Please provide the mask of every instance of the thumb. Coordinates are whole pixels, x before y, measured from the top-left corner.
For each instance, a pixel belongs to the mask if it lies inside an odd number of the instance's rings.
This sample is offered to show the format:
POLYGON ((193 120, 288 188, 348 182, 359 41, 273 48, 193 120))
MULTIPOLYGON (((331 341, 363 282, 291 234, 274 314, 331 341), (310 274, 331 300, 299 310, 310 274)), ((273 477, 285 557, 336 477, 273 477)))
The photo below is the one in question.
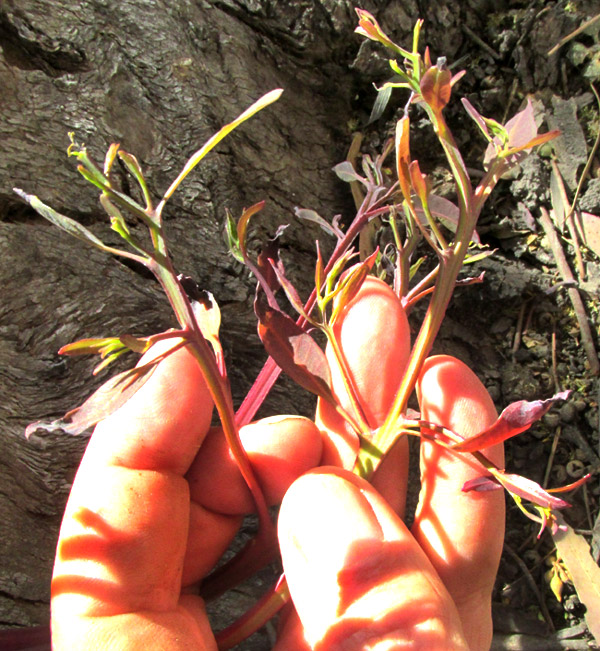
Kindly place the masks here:
POLYGON ((331 467, 318 469, 299 478, 286 493, 279 516, 279 537, 284 568, 293 601, 303 626, 305 637, 312 649, 365 649, 390 648, 390 644, 411 644, 415 648, 465 649, 460 621, 455 606, 432 566, 401 520, 370 484, 345 470, 331 467))

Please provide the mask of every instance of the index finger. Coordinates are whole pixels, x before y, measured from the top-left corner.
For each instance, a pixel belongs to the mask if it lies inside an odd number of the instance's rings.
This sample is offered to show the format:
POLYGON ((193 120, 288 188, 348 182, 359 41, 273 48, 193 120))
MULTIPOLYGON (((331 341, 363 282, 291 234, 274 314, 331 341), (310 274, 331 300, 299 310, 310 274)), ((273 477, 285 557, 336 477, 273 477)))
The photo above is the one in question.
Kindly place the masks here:
MULTIPOLYGON (((181 575, 190 519, 189 487, 183 476, 194 457, 209 427, 212 411, 212 401, 198 365, 189 351, 184 348, 171 354, 157 366, 151 377, 123 407, 96 427, 74 482, 61 529, 52 585, 53 621, 67 624, 77 617, 94 617, 151 610, 168 611, 176 608, 181 591, 181 575)), ((164 344, 149 351, 154 356, 165 349, 164 344)))

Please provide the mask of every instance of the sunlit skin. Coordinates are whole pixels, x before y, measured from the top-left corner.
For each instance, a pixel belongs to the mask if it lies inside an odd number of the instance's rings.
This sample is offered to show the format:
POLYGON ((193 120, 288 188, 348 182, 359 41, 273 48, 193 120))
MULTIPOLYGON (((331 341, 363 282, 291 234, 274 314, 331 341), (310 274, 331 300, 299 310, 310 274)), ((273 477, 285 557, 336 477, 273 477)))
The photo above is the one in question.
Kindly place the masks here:
MULTIPOLYGON (((283 501, 277 527, 284 567, 297 613, 288 609, 280 629, 277 651, 364 649, 488 649, 491 641, 490 598, 503 539, 504 505, 502 492, 464 493, 459 490, 467 479, 483 474, 481 469, 427 443, 422 448, 423 487, 412 533, 398 516, 406 490, 406 454, 402 446, 391 458, 376 488, 342 467, 317 466, 323 448, 331 450, 336 432, 325 429, 321 436, 313 426, 298 420, 299 436, 294 436, 294 420, 279 419, 251 427, 250 459, 270 502, 283 501)), ((167 357, 130 401, 96 428, 74 483, 61 530, 52 585, 52 628, 54 649, 217 649, 201 598, 185 591, 208 573, 231 542, 249 505, 244 485, 232 479, 226 496, 224 484, 205 482, 206 469, 228 456, 218 443, 209 444, 212 403, 198 367, 188 350, 182 349, 167 357)), ((400 381, 388 360, 406 360, 409 333, 390 341, 381 323, 401 327, 396 303, 370 280, 358 304, 340 327, 345 354, 356 383, 368 389, 359 397, 366 414, 379 410, 391 392, 387 386, 377 392, 376 382, 400 381), (369 354, 357 350, 363 344, 369 354)), ((465 365, 447 356, 428 359, 419 381, 418 392, 423 417, 464 434, 476 434, 496 418, 493 404, 483 386, 465 365)), ((502 446, 484 451, 501 467, 502 446)))

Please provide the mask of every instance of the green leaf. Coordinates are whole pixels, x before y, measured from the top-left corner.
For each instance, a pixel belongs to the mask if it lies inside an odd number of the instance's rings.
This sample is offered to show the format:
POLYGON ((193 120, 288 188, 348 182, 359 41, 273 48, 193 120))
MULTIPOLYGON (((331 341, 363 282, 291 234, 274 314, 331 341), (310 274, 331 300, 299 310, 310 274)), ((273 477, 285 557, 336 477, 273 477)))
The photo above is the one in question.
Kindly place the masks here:
POLYGON ((225 226, 225 233, 226 243, 229 251, 236 260, 244 265, 244 257, 241 250, 237 229, 237 225, 230 211, 226 209, 225 226))
POLYGON ((276 89, 266 94, 254 103, 234 120, 223 127, 215 134, 199 149, 190 157, 180 173, 165 193, 160 203, 161 208, 172 195, 181 183, 200 161, 220 142, 232 131, 245 121, 270 104, 278 100, 284 89, 276 89))
POLYGON ((132 253, 111 247, 106 245, 90 231, 76 221, 59 213, 41 201, 37 196, 28 194, 17 188, 13 188, 13 191, 31 206, 36 212, 56 226, 78 239, 93 245, 103 251, 111 254, 126 257, 137 261, 145 265, 148 260, 132 253))
POLYGON ((140 165, 136 157, 129 153, 119 149, 118 155, 129 171, 134 177, 138 183, 142 191, 147 210, 152 208, 152 203, 148 188, 140 165))

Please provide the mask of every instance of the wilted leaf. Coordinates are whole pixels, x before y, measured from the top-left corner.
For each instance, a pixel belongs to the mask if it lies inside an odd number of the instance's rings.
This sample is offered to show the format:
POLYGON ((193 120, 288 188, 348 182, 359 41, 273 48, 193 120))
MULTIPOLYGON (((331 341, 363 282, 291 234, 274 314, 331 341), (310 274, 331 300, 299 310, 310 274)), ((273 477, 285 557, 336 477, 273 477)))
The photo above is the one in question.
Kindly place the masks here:
POLYGON ((563 391, 546 400, 528 401, 517 401, 505 408, 493 425, 481 433, 453 445, 452 450, 463 452, 474 452, 501 442, 526 430, 536 421, 540 419, 552 406, 557 401, 567 399, 571 391, 563 391))
POLYGON ((335 401, 331 388, 331 380, 329 367, 324 353, 315 341, 287 315, 267 306, 259 295, 255 303, 255 310, 259 319, 258 328, 258 334, 267 352, 281 368, 288 375, 300 386, 330 402, 335 401))
POLYGON ((559 557, 567 569, 571 580, 576 590, 581 603, 586 606, 585 620, 589 630, 600 644, 600 569, 590 554, 590 549, 585 539, 564 522, 558 513, 556 516, 561 527, 553 535, 559 557))

